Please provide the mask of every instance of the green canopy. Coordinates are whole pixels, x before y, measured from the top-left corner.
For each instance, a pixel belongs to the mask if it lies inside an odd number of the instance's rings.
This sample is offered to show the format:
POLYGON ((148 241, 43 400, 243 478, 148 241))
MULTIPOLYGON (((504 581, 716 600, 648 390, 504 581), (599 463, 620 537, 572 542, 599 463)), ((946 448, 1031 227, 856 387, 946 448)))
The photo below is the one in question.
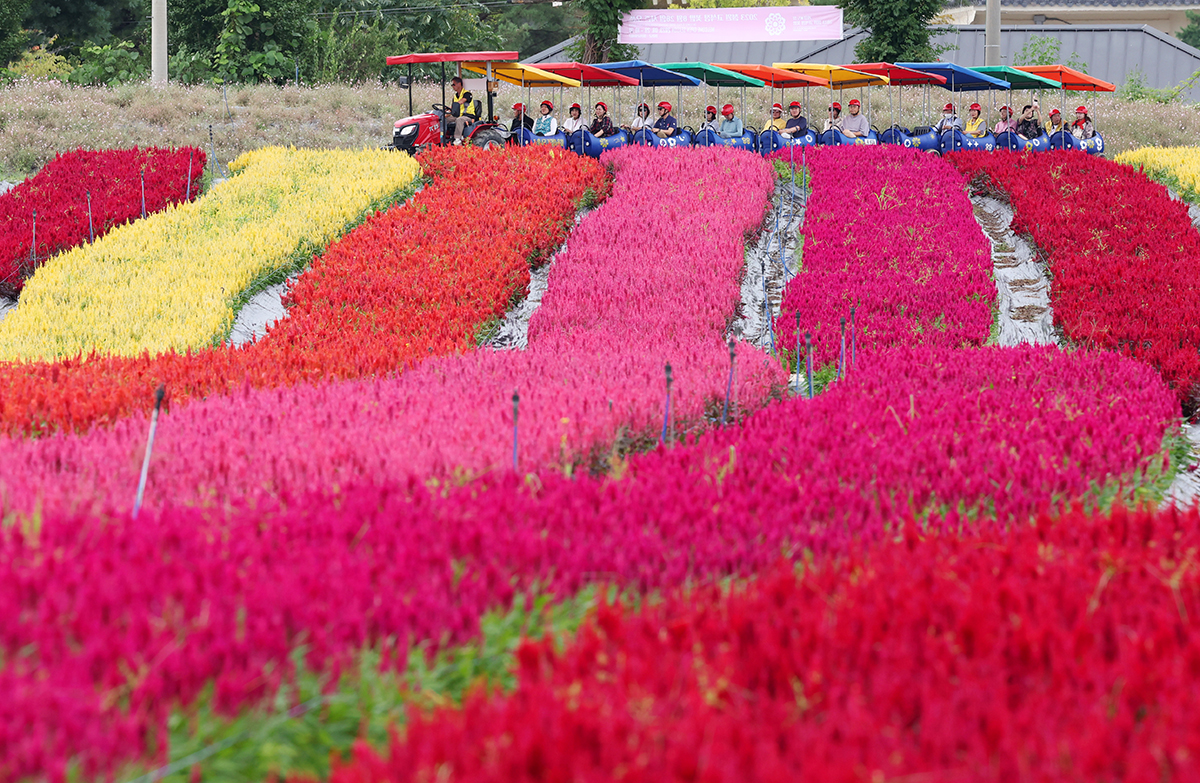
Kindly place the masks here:
POLYGON ((766 85, 764 81, 706 63, 696 62, 681 62, 677 63, 658 64, 657 67, 690 76, 712 86, 723 87, 761 87, 766 85))
POLYGON ((1048 78, 1012 67, 1000 65, 1002 66, 972 66, 972 70, 980 72, 1009 83, 1011 89, 1016 90, 1049 89, 1061 89, 1061 83, 1048 78))

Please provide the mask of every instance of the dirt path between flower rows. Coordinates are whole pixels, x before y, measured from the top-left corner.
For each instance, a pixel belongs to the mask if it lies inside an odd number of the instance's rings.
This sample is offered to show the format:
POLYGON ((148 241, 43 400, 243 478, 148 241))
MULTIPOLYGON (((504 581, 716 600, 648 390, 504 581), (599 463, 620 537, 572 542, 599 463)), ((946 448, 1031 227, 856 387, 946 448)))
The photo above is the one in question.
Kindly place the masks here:
POLYGON ((780 312, 784 289, 788 281, 799 272, 797 249, 800 244, 799 231, 803 223, 808 192, 800 185, 793 186, 790 181, 782 180, 776 184, 771 206, 764 219, 763 230, 756 244, 747 248, 745 269, 741 286, 741 300, 727 336, 750 343, 763 350, 782 350, 785 346, 773 346, 773 325, 780 312))

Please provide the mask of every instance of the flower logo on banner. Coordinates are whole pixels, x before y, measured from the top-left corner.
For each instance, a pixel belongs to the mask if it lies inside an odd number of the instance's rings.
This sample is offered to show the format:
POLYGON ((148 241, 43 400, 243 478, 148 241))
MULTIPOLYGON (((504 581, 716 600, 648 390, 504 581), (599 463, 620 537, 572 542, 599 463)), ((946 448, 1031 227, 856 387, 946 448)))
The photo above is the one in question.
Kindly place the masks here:
POLYGON ((771 13, 766 17, 765 24, 766 32, 770 35, 775 36, 783 34, 786 28, 786 24, 782 15, 778 13, 771 13))

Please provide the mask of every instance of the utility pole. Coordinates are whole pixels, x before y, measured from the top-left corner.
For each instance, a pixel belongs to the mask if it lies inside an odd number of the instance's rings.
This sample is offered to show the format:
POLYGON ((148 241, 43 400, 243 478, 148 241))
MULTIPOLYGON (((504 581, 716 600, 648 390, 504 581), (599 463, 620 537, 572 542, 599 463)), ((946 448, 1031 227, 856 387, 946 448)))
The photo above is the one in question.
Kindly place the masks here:
POLYGON ((152 0, 152 50, 151 54, 152 68, 152 74, 151 83, 157 85, 166 84, 168 80, 167 29, 167 0, 152 0))
POLYGON ((1000 0, 987 0, 986 9, 985 36, 985 66, 1001 66, 1000 43, 1000 0))

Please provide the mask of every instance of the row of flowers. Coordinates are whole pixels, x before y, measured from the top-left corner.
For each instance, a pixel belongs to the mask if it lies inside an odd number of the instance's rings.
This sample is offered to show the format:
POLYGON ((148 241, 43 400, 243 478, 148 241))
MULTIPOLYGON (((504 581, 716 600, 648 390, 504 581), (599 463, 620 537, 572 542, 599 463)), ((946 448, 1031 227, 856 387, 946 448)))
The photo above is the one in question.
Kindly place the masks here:
POLYGON ((1161 373, 1188 411, 1200 403, 1200 286, 1195 260, 1200 258, 1200 236, 1189 221, 1186 204, 1171 199, 1163 186, 1149 181, 1138 170, 1083 153, 998 155, 971 151, 949 157, 977 187, 998 191, 1013 204, 1013 230, 1027 235, 1046 253, 1052 279, 1051 292, 1055 321, 1068 341, 1077 345, 1114 350, 1149 363, 1161 373))
MULTIPOLYGON (((624 469, 604 478, 567 478, 552 469, 530 478, 503 472, 462 487, 410 478, 399 455, 384 463, 326 453, 311 433, 298 445, 357 468, 367 486, 349 487, 349 470, 321 479, 344 487, 334 495, 328 487, 280 507, 247 491, 226 499, 226 510, 177 507, 143 514, 134 525, 123 516, 74 516, 51 508, 23 523, 16 518, 0 537, 0 684, 9 696, 0 707, 0 753, 8 778, 41 775, 54 779, 70 758, 95 777, 147 752, 173 707, 200 699, 211 684, 212 708, 228 713, 262 701, 291 676, 290 657, 301 646, 311 669, 336 673, 363 646, 380 647, 387 665, 403 668, 411 643, 460 641, 476 634, 482 612, 509 604, 520 591, 545 591, 561 597, 600 581, 647 592, 730 575, 753 575, 783 557, 840 552, 885 536, 906 520, 947 535, 976 528, 997 533, 1025 529, 1035 511, 1088 492, 1102 476, 1131 478, 1150 470, 1174 411, 1174 399, 1149 367, 1108 353, 1064 353, 1046 348, 949 350, 924 348, 866 356, 860 371, 818 398, 781 403, 692 443, 631 459, 624 469)), ((323 438, 382 440, 380 429, 345 433, 330 414, 323 438)), ((275 419, 304 415, 284 399, 275 419)), ((250 484, 263 476, 251 465, 228 463, 230 471, 251 471, 250 484)), ((97 453, 79 453, 73 459, 127 461, 97 453)), ((228 456, 234 448, 214 440, 205 446, 228 456)))
POLYGON ((152 405, 154 389, 164 383, 169 406, 248 387, 271 389, 297 384, 389 374, 424 359, 473 349, 473 336, 480 325, 502 314, 512 298, 528 286, 530 260, 543 257, 563 241, 581 199, 603 198, 611 181, 597 162, 533 147, 489 157, 484 166, 480 150, 430 151, 420 159, 430 183, 407 204, 380 213, 329 246, 298 279, 289 291, 287 317, 276 322, 263 339, 242 347, 224 346, 182 353, 171 350, 158 355, 94 357, 90 359, 0 364, 0 429, 12 435, 80 430, 121 420, 152 405))
POLYGON ((1189 201, 1194 203, 1200 199, 1200 147, 1142 147, 1137 149, 1124 151, 1115 157, 1116 162, 1137 168, 1147 175, 1175 189, 1189 201))
MULTIPOLYGON (((730 356, 722 334, 737 305, 745 236, 756 231, 774 181, 770 167, 749 153, 730 154, 717 149, 648 155, 644 150, 612 155, 617 177, 608 203, 579 222, 550 271, 550 287, 530 324, 527 351, 479 350, 427 361, 401 375, 343 383, 301 384, 287 388, 247 389, 177 407, 160 421, 146 494, 148 504, 200 502, 229 497, 296 497, 363 480, 469 476, 512 465, 514 453, 513 393, 519 394, 516 460, 522 471, 591 459, 593 448, 608 449, 617 439, 661 431, 666 401, 665 364, 672 364, 672 411, 681 425, 698 420, 730 387, 730 356), (643 186, 656 181, 668 198, 643 186)), ((141 462, 132 456, 145 447, 146 419, 137 415, 105 430, 10 444, 0 456, 0 482, 8 509, 129 507, 141 462)), ((779 364, 759 350, 741 347, 732 401, 753 410, 786 380, 779 364)))
POLYGON ((519 648, 519 687, 509 696, 476 691, 460 709, 413 710, 403 738, 395 737, 386 758, 360 745, 352 762, 335 769, 330 783, 376 783, 432 780, 452 769, 454 781, 621 780, 673 781, 896 780, 1188 780, 1199 776, 1200 638, 1189 620, 1200 612, 1200 573, 1193 555, 1200 543, 1200 513, 1123 513, 1094 517, 1081 514, 965 537, 936 533, 925 537, 909 525, 898 539, 798 573, 787 563, 746 586, 685 590, 640 608, 603 604, 565 650, 552 638, 519 648))
POLYGON ((856 348, 866 350, 904 344, 959 347, 984 344, 990 333, 995 290, 991 277, 991 247, 973 218, 960 173, 940 158, 896 146, 821 148, 805 155, 812 174, 813 195, 809 198, 803 232, 803 268, 786 286, 776 330, 784 347, 795 351, 797 333, 814 335, 814 366, 823 367, 839 362, 841 322, 854 312, 856 348))
POLYGON ((115 230, 97 242, 66 251, 42 266, 23 288, 20 306, 0 323, 0 360, 25 360, 72 358, 96 353, 132 356, 203 347, 224 339, 231 328, 243 293, 259 282, 301 264, 352 223, 392 201, 420 172, 414 160, 379 150, 324 151, 266 148, 243 154, 230 167, 236 174, 195 202, 173 205, 151 216, 115 230))
POLYGON ((33 270, 51 256, 103 236, 114 227, 199 196, 206 159, 205 151, 191 147, 168 149, 136 147, 128 150, 78 151, 57 154, 41 170, 0 197, 0 293, 16 297, 33 270))

